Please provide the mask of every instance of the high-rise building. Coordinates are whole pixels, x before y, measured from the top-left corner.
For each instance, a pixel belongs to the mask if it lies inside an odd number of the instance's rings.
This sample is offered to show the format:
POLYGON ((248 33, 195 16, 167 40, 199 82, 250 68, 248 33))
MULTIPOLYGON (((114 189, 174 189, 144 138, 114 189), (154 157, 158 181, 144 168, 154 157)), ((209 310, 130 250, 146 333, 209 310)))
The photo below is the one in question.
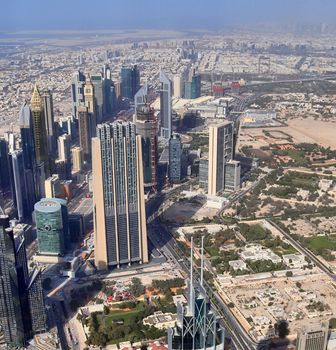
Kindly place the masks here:
POLYGON ((140 73, 138 68, 136 64, 130 67, 124 66, 121 69, 120 77, 121 81, 121 93, 122 97, 130 99, 134 99, 134 97, 136 93, 140 88, 140 73))
POLYGON ((164 72, 160 70, 160 75, 159 77, 161 85, 160 94, 160 136, 165 139, 169 140, 171 136, 172 128, 172 105, 171 82, 164 72))
POLYGON ((25 335, 20 298, 19 289, 19 285, 15 262, 16 262, 14 241, 12 231, 9 227, 9 220, 8 216, 0 215, 0 295, 0 323, 4 336, 5 343, 9 346, 22 346, 25 342, 25 335))
POLYGON ((31 319, 31 325, 33 334, 36 334, 46 332, 47 328, 47 319, 45 309, 45 305, 43 293, 42 281, 41 270, 36 268, 32 273, 29 279, 29 282, 27 286, 28 299, 31 319))
POLYGON ((208 186, 208 159, 206 158, 201 158, 199 162, 199 186, 204 189, 207 190, 208 186))
POLYGON ((94 87, 90 77, 89 75, 86 79, 86 81, 84 87, 84 91, 85 105, 88 109, 88 113, 92 113, 94 116, 95 120, 97 120, 96 113, 96 104, 94 92, 94 87))
POLYGON ((173 91, 174 97, 179 98, 181 98, 183 96, 182 93, 182 80, 181 75, 177 74, 179 75, 175 75, 173 81, 173 91))
POLYGON ((84 95, 85 75, 81 72, 79 71, 74 75, 71 86, 72 104, 72 112, 73 116, 78 117, 77 112, 78 106, 84 103, 84 95))
POLYGON ((298 334, 296 350, 323 350, 327 349, 328 336, 329 326, 329 322, 323 322, 322 324, 306 325, 298 334))
POLYGON ((96 119, 97 123, 101 123, 103 120, 103 115, 105 107, 104 106, 104 102, 103 83, 103 79, 100 73, 96 75, 91 75, 91 80, 93 87, 94 94, 94 98, 96 110, 96 119))
POLYGON ((135 122, 137 135, 141 135, 142 147, 142 154, 144 177, 144 185, 146 189, 156 189, 157 181, 157 123, 156 118, 154 114, 154 110, 147 105, 140 105, 136 110, 136 117, 135 122))
POLYGON ((194 74, 191 79, 191 99, 195 99, 201 96, 201 76, 198 74, 194 74))
POLYGON ((194 283, 193 279, 193 242, 191 245, 191 265, 190 278, 188 282, 188 289, 187 306, 179 301, 177 305, 177 319, 175 327, 168 329, 168 350, 224 350, 225 336, 225 329, 221 326, 219 318, 213 309, 208 298, 207 293, 203 285, 203 256, 201 264, 201 280, 194 283))
POLYGON ((26 184, 23 152, 22 150, 18 150, 11 153, 10 157, 12 162, 11 167, 12 165, 12 169, 14 184, 14 191, 13 196, 15 196, 15 206, 17 210, 18 220, 21 221, 31 218, 31 215, 33 211, 33 203, 29 201, 28 190, 27 192, 26 184))
POLYGON ((108 65, 104 65, 103 73, 104 77, 103 82, 104 104, 104 115, 107 116, 111 116, 116 106, 116 100, 115 87, 113 82, 112 79, 110 67, 108 65))
POLYGON ((48 198, 56 198, 61 196, 61 185, 59 177, 57 174, 53 174, 52 176, 45 180, 45 197, 48 198))
POLYGON ((65 133, 68 134, 73 140, 76 136, 76 127, 75 127, 77 120, 71 115, 64 117, 60 117, 58 120, 58 134, 63 134, 65 133))
POLYGON ((25 244, 25 239, 22 234, 14 235, 12 230, 9 226, 9 218, 0 213, 0 323, 5 342, 9 348, 25 346, 27 340, 33 336, 36 332, 46 331, 47 327, 43 292, 41 280, 37 285, 35 278, 29 277, 26 251, 25 244), (35 299, 34 303, 29 302, 31 297, 35 299), (38 320, 44 320, 43 326, 38 320), (40 327, 35 326, 39 323, 40 327), (34 284, 34 289, 31 288, 34 284))
POLYGON ((10 168, 8 155, 9 151, 8 148, 8 144, 6 140, 2 138, 0 138, 0 192, 4 192, 10 189, 10 184, 11 186, 10 179, 10 168))
POLYGON ((148 263, 147 233, 145 207, 141 136, 136 136, 135 124, 128 122, 116 122, 97 125, 97 137, 92 140, 92 150, 95 155, 93 159, 93 187, 94 209, 95 251, 95 261, 98 269, 106 269, 114 266, 118 267, 122 264, 141 263, 148 263))
POLYGON ((65 162, 70 162, 71 154, 71 139, 69 135, 68 134, 64 134, 58 137, 58 155, 59 155, 58 159, 65 162))
POLYGON ((38 250, 40 254, 49 255, 63 255, 66 251, 69 241, 68 216, 66 201, 58 198, 44 198, 34 206, 38 245, 38 250))
POLYGON ((65 161, 58 159, 55 162, 55 174, 57 174, 58 175, 60 180, 71 180, 72 176, 71 175, 71 162, 69 161, 65 161))
POLYGON ((182 177, 181 173, 182 165, 181 167, 182 147, 181 140, 179 135, 177 134, 173 134, 170 139, 169 142, 169 179, 171 183, 178 183, 181 181, 182 177))
POLYGON ((72 150, 72 168, 73 172, 78 172, 82 171, 83 167, 83 161, 84 157, 83 150, 81 147, 74 147, 72 150))
POLYGON ((235 160, 230 160, 226 162, 225 167, 225 181, 224 190, 227 191, 236 191, 240 189, 240 177, 241 171, 240 162, 235 160))
POLYGON ((88 113, 88 108, 81 105, 78 109, 79 134, 80 147, 82 148, 84 155, 85 160, 90 160, 91 158, 91 126, 90 117, 88 113))
POLYGON ((48 153, 50 157, 55 158, 56 154, 56 136, 57 138, 54 119, 53 100, 52 93, 50 90, 44 89, 42 92, 41 96, 43 105, 45 122, 46 129, 46 133, 48 148, 48 153))
POLYGON ((48 157, 48 151, 46 129, 44 111, 42 100, 37 84, 35 84, 34 90, 32 95, 31 102, 32 121, 34 140, 34 146, 35 152, 36 162, 44 165, 45 173, 48 177, 49 172, 50 173, 48 157))
POLYGON ((224 191, 225 187, 225 166, 227 162, 233 158, 233 138, 234 126, 232 122, 226 121, 225 122, 209 127, 209 152, 208 175, 208 195, 216 195, 220 192, 224 191))
POLYGON ((141 87, 136 93, 134 97, 134 102, 135 112, 137 111, 138 107, 143 106, 147 103, 147 98, 148 90, 147 81, 146 84, 141 87))

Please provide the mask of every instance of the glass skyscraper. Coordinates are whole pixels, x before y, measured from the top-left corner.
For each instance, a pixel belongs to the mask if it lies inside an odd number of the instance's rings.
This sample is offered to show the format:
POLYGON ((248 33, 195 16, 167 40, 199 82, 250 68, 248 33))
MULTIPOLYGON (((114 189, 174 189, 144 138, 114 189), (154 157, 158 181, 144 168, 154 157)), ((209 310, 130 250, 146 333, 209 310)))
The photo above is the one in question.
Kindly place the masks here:
POLYGON ((120 77, 121 79, 121 93, 122 97, 126 98, 133 99, 136 93, 140 88, 140 73, 138 68, 137 65, 135 65, 130 67, 124 66, 121 69, 120 77))
POLYGON ((173 134, 169 141, 169 180, 173 183, 177 183, 181 181, 182 175, 181 177, 181 173, 182 165, 181 167, 182 147, 181 140, 179 135, 177 134, 173 134))
POLYGON ((171 82, 164 72, 160 70, 160 75, 159 77, 161 85, 160 94, 160 136, 165 139, 169 140, 171 136, 172 124, 172 99, 171 101, 172 93, 172 86, 171 82))
POLYGON ((122 264, 130 264, 134 262, 144 263, 148 261, 146 220, 144 194, 141 136, 136 136, 136 129, 134 124, 129 122, 116 122, 97 125, 97 137, 92 140, 92 153, 96 155, 93 159, 93 183, 94 205, 95 251, 95 261, 98 269, 106 269, 114 266, 118 267, 122 264))
POLYGON ((38 244, 38 250, 40 254, 53 255, 62 255, 66 252, 66 248, 69 241, 68 214, 67 208, 65 200, 57 198, 44 198, 34 206, 35 212, 35 216, 38 244))

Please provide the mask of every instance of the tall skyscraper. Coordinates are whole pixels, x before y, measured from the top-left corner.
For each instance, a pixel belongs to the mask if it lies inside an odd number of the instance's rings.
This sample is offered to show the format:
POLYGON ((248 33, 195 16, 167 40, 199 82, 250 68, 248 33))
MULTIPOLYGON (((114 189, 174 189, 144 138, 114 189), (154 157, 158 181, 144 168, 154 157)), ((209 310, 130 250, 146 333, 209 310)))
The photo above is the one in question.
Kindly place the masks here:
POLYGON ((108 65, 104 65, 104 78, 103 83, 104 103, 104 115, 107 116, 111 116, 116 106, 116 99, 114 82, 112 80, 110 67, 108 65))
POLYGON ((296 350, 323 350, 327 349, 328 336, 329 332, 329 323, 326 321, 321 324, 309 325, 305 326, 298 334, 296 350))
POLYGON ((209 152, 208 175, 208 195, 216 195, 220 192, 224 191, 225 187, 225 167, 227 162, 233 158, 233 141, 234 123, 228 121, 209 127, 209 152))
POLYGON ((78 117, 77 112, 78 106, 84 103, 84 94, 85 76, 81 71, 77 71, 79 72, 76 72, 73 78, 71 86, 72 104, 72 112, 73 116, 78 117))
POLYGON ((0 324, 2 328, 6 344, 10 346, 22 346, 25 341, 25 336, 20 299, 18 278, 15 263, 16 260, 15 255, 14 239, 13 241, 12 231, 9 227, 9 220, 8 216, 0 215, 0 295, 0 324))
POLYGON ((101 74, 97 74, 95 75, 91 75, 91 80, 93 87, 94 94, 94 98, 96 110, 96 119, 97 123, 101 123, 103 121, 104 105, 103 81, 101 74))
POLYGON ((160 75, 159 77, 161 85, 160 94, 160 136, 168 140, 170 139, 172 130, 172 103, 171 96, 172 98, 171 89, 171 82, 164 72, 160 70, 160 75))
POLYGON ((182 80, 181 75, 177 74, 179 75, 175 75, 173 81, 173 91, 174 97, 181 98, 182 96, 182 80))
POLYGON ((0 323, 4 337, 5 342, 10 348, 15 347, 21 347, 26 345, 26 341, 38 332, 46 331, 47 327, 44 300, 41 277, 38 284, 35 276, 29 276, 25 245, 25 241, 23 235, 14 236, 12 229, 9 226, 9 218, 0 213, 0 323), (34 298, 34 304, 29 300, 34 298))
POLYGON ((66 201, 58 198, 44 198, 34 206, 35 212, 35 216, 38 245, 38 250, 40 254, 51 255, 63 255, 66 251, 69 241, 68 216, 66 201))
POLYGON ((95 261, 98 269, 106 269, 110 267, 118 267, 122 264, 129 264, 137 262, 142 263, 148 262, 147 236, 144 189, 141 136, 136 136, 135 124, 128 122, 117 122, 97 125, 97 137, 92 140, 93 162, 94 225, 95 235, 95 261))
POLYGON ((52 176, 45 180, 45 197, 48 198, 56 198, 61 196, 61 185, 59 177, 57 174, 53 174, 52 176))
POLYGON ((134 99, 134 97, 136 93, 140 88, 140 73, 138 68, 136 64, 130 67, 124 66, 121 69, 120 80, 121 78, 121 93, 122 97, 130 99, 134 99))
POLYGON ((84 91, 85 101, 85 106, 87 107, 87 111, 89 115, 91 137, 95 136, 94 133, 97 123, 97 119, 96 102, 94 92, 94 87, 91 80, 90 76, 88 76, 86 80, 84 91))
POLYGON ((49 157, 55 158, 56 156, 56 138, 57 138, 54 120, 53 99, 51 90, 44 89, 41 96, 43 105, 45 122, 46 130, 46 134, 48 147, 48 151, 49 157))
POLYGON ((8 155, 9 151, 8 148, 8 144, 6 140, 2 138, 0 138, 0 192, 4 192, 10 189, 10 175, 9 160, 8 155))
POLYGON ((139 105, 136 110, 136 117, 135 121, 136 129, 136 133, 141 136, 142 146, 142 154, 144 177, 144 185, 146 189, 156 189, 157 181, 157 123, 156 118, 154 114, 154 110, 147 105, 139 105))
POLYGON ((203 256, 201 264, 201 280, 194 283, 193 279, 193 242, 191 248, 191 265, 190 278, 188 282, 188 292, 187 305, 180 303, 177 304, 177 319, 175 327, 168 329, 168 350, 208 350, 212 349, 219 350, 224 350, 225 332, 224 328, 220 324, 219 318, 216 313, 212 308, 203 285, 203 256))
POLYGON ((36 83, 34 89, 31 100, 32 121, 34 140, 34 146, 35 152, 36 162, 40 164, 43 163, 44 165, 45 173, 48 175, 50 171, 49 167, 46 129, 44 113, 44 109, 41 96, 36 83))
POLYGON ((180 136, 177 134, 173 134, 170 139, 169 142, 169 178, 170 182, 174 183, 178 183, 182 180, 181 171, 182 167, 181 163, 182 151, 182 146, 180 136))
POLYGON ((32 116, 30 108, 27 102, 25 101, 22 106, 20 110, 19 117, 20 130, 21 138, 21 142, 24 158, 25 169, 29 169, 34 170, 35 160, 34 138, 32 120, 32 116))
POLYGON ((147 82, 146 83, 146 84, 141 87, 136 93, 134 97, 134 101, 135 111, 137 111, 138 107, 145 105, 147 102, 148 89, 147 82))
POLYGON ((88 108, 81 105, 78 109, 79 134, 80 147, 81 147, 84 153, 84 157, 87 161, 91 159, 91 128, 90 117, 88 113, 88 108))

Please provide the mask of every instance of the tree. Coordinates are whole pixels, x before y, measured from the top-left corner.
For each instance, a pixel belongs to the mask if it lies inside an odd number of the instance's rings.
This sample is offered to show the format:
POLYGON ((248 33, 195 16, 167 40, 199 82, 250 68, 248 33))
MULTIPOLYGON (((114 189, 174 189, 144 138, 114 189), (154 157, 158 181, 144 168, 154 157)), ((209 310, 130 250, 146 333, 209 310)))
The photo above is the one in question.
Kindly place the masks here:
POLYGON ((287 271, 286 273, 286 277, 293 277, 293 272, 291 271, 287 271))
POLYGON ((110 312, 110 308, 106 305, 104 305, 104 312, 103 310, 104 314, 104 315, 108 315, 110 312))
POLYGON ((136 297, 138 297, 144 293, 144 286, 139 278, 135 277, 133 277, 131 281, 131 284, 129 288, 132 294, 136 297))

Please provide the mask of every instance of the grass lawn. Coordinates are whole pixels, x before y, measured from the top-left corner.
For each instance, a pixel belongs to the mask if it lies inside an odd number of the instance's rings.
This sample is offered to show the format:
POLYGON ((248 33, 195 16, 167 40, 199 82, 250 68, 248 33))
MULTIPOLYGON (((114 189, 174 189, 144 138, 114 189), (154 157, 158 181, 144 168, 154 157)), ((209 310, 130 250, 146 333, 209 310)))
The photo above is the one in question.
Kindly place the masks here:
POLYGON ((107 327, 111 326, 112 322, 118 320, 122 320, 126 323, 130 317, 131 317, 137 314, 141 311, 142 311, 145 305, 145 303, 144 302, 140 302, 136 307, 136 308, 129 310, 112 310, 108 315, 104 316, 103 317, 104 323, 106 327, 107 327))
POLYGON ((324 250, 325 249, 332 250, 336 251, 336 235, 332 235, 328 236, 317 236, 309 239, 309 248, 311 249, 315 249, 318 251, 324 250))

